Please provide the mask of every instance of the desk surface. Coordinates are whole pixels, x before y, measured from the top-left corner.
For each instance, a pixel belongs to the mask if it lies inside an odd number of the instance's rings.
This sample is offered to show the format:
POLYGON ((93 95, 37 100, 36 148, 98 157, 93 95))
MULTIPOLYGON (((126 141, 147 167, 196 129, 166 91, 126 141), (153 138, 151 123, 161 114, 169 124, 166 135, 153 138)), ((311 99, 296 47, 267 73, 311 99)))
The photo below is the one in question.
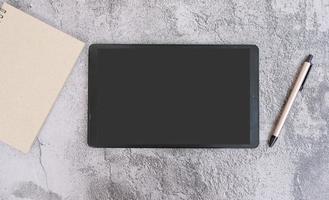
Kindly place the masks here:
POLYGON ((240 0, 226 1, 118 1, 69 1, 31 0, 15 1, 8 2, 60 29, 89 43, 156 43, 257 44, 260 50, 260 144, 258 148, 249 150, 241 149, 99 149, 89 148, 86 143, 87 129, 87 47, 82 53, 80 57, 30 153, 24 155, 0 143, 0 199, 106 199, 110 197, 117 199, 317 199, 329 199, 329 151, 328 147, 329 113, 329 73, 328 69, 329 25, 327 18, 329 11, 329 4, 320 0, 282 1, 244 1, 240 0), (309 53, 314 54, 314 66, 303 91, 298 97, 284 128, 281 136, 274 148, 268 148, 266 144, 273 123, 301 61, 309 53))

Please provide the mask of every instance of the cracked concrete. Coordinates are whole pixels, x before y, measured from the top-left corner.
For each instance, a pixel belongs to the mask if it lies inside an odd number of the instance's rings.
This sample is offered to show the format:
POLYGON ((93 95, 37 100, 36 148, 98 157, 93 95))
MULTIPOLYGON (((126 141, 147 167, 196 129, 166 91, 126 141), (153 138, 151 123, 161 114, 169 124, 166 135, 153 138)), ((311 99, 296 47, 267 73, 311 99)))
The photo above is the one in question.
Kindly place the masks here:
POLYGON ((44 166, 42 162, 42 148, 41 150, 42 143, 41 143, 39 138, 37 138, 38 145, 39 149, 39 162, 43 172, 44 172, 44 176, 46 185, 48 190, 49 190, 48 183, 47 173, 44 166))
POLYGON ((329 3, 321 0, 268 0, 264 1, 252 0, 248 1, 236 0, 131 0, 7 0, 11 4, 61 30, 89 43, 171 43, 216 44, 257 44, 260 50, 260 146, 256 149, 99 149, 89 148, 86 143, 87 117, 87 54, 87 48, 83 51, 30 153, 24 155, 0 143, 0 200, 29 199, 92 199, 260 199, 304 199, 329 199, 329 153, 328 149, 329 111, 329 74, 328 70, 329 56, 329 3), (309 53, 313 53, 315 63, 304 89, 297 99, 282 132, 282 136, 273 148, 268 148, 266 142, 275 119, 302 60, 309 53))

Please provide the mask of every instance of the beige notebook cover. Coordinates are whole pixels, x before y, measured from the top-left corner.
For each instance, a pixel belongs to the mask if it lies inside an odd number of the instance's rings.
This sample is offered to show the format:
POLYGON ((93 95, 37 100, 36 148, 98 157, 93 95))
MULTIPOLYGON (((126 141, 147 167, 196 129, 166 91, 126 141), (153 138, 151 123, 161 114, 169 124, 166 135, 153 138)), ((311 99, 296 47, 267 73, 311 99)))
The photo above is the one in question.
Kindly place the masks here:
POLYGON ((28 152, 33 142, 44 122, 54 102, 79 55, 84 45, 82 42, 36 19, 5 3, 0 11, 0 140, 23 152, 28 152))

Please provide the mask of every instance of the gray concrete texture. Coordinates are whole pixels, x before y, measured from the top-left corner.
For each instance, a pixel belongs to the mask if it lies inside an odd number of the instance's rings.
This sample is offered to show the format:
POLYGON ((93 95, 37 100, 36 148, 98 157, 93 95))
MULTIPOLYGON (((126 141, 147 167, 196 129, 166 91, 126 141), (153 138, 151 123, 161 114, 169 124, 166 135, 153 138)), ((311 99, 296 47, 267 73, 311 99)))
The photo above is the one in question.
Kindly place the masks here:
POLYGON ((88 50, 84 49, 39 135, 30 153, 24 155, 3 144, 0 144, 0 200, 22 199, 81 200, 126 199, 237 199, 242 200, 253 199, 257 200, 272 199, 302 200, 329 199, 329 120, 329 19, 329 2, 325 0, 187 0, 50 0, 10 0, 8 2, 28 13, 90 44, 95 43, 162 43, 205 44, 257 44, 260 50, 260 146, 256 149, 101 149, 89 148, 86 143, 87 118, 87 75, 88 71, 87 60, 88 50), (310 53, 314 54, 314 65, 304 89, 297 99, 276 145, 272 148, 268 148, 266 142, 273 124, 303 58, 310 53))

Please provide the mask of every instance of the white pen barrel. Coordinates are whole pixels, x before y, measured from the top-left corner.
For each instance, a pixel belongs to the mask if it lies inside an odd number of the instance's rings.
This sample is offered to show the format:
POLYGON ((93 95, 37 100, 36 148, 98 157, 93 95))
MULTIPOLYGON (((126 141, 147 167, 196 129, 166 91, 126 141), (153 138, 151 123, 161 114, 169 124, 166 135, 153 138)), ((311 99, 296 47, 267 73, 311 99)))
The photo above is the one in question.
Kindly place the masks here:
POLYGON ((300 73, 294 85, 286 103, 279 119, 274 130, 273 135, 277 137, 279 135, 282 128, 290 110, 297 95, 300 89, 310 67, 311 67, 311 63, 309 62, 304 62, 301 69, 300 73))

